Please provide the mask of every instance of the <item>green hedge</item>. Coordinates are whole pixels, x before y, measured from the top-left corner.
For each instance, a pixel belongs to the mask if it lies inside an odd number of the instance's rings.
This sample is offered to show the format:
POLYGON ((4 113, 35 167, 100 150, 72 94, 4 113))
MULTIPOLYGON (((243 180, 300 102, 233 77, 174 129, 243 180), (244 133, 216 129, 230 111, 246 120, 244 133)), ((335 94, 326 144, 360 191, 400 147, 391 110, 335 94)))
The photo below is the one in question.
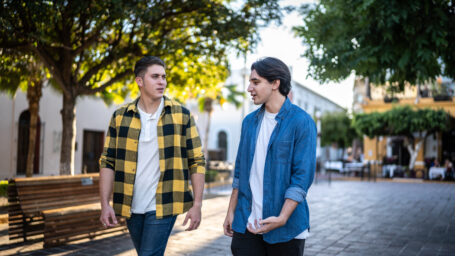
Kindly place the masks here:
POLYGON ((7 192, 8 182, 7 180, 1 180, 0 183, 0 196, 4 196, 5 197, 7 196, 7 192))

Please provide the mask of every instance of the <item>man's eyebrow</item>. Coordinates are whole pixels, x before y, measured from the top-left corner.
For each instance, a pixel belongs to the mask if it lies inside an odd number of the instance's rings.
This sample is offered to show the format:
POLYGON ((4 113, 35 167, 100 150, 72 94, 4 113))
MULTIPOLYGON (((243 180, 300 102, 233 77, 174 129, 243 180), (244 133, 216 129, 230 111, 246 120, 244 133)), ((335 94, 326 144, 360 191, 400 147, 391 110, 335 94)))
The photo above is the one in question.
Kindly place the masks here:
POLYGON ((250 81, 261 81, 257 78, 250 78, 250 81))

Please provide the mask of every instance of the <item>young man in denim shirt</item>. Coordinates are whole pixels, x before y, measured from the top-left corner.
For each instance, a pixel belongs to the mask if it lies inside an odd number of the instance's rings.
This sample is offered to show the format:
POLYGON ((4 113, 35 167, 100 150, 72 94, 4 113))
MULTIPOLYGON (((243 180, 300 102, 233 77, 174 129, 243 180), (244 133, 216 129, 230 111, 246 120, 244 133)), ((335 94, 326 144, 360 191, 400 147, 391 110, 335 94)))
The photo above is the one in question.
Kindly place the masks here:
POLYGON ((291 103, 287 96, 291 88, 291 77, 288 67, 278 59, 269 57, 260 60, 252 64, 248 90, 255 105, 262 105, 259 109, 251 113, 243 120, 241 138, 236 161, 232 193, 226 218, 224 224, 224 234, 233 237, 231 247, 233 255, 303 255, 305 240, 309 234, 309 213, 306 196, 314 177, 316 158, 316 129, 314 121, 306 112, 291 103))

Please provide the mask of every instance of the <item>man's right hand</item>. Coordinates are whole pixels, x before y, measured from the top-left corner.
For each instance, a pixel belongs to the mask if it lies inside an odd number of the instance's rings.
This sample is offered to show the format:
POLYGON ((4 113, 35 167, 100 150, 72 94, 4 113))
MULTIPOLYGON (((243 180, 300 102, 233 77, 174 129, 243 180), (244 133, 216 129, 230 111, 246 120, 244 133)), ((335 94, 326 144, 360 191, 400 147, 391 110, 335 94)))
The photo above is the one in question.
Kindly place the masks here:
POLYGON ((228 212, 223 225, 224 229, 224 234, 227 236, 232 237, 234 232, 233 232, 232 228, 232 224, 234 217, 234 213, 230 212, 228 212))
POLYGON ((113 209, 110 205, 108 206, 102 207, 100 218, 100 222, 102 223, 105 228, 118 226, 118 223, 113 209))

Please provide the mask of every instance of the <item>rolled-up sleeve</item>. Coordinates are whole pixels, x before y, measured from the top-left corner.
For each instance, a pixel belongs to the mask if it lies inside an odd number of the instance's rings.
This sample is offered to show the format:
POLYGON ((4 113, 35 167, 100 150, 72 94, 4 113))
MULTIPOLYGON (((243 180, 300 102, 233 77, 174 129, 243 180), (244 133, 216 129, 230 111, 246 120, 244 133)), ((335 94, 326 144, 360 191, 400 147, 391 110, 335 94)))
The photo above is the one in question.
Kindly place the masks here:
POLYGON ((197 129, 193 116, 191 115, 187 124, 186 129, 186 140, 187 146, 188 164, 190 175, 196 173, 205 174, 205 159, 204 155, 202 151, 202 147, 201 142, 197 129))
POLYGON ((297 125, 294 150, 291 169, 291 182, 285 193, 285 198, 293 200, 299 203, 305 200, 308 190, 313 181, 316 167, 316 144, 317 130, 314 121, 308 116, 297 125))
POLYGON ((99 161, 100 169, 103 168, 107 168, 113 170, 115 170, 116 148, 116 139, 117 135, 116 124, 116 120, 115 113, 114 113, 110 121, 109 127, 105 138, 104 148, 100 158, 99 161))

